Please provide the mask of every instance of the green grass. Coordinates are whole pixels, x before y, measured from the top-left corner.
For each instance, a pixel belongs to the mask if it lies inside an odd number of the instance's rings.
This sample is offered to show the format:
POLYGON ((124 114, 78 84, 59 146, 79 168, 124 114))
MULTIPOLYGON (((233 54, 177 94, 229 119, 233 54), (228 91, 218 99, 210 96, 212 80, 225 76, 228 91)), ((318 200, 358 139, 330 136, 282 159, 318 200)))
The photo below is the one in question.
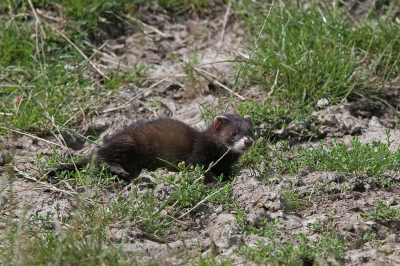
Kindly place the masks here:
POLYGON ((366 215, 364 214, 360 214, 361 218, 365 220, 374 220, 378 221, 380 220, 385 222, 389 222, 393 221, 400 222, 400 214, 398 209, 392 207, 388 204, 383 202, 384 201, 377 201, 376 203, 375 201, 375 206, 374 210, 370 212, 366 215))
POLYGON ((309 167, 314 170, 322 170, 338 172, 338 173, 360 177, 371 177, 383 186, 390 186, 395 184, 387 181, 383 174, 387 170, 391 169, 396 170, 400 167, 399 163, 400 155, 399 151, 393 152, 389 150, 391 144, 388 140, 387 143, 377 142, 362 144, 358 138, 354 137, 351 141, 351 147, 346 146, 342 141, 334 141, 332 147, 324 147, 322 144, 315 148, 305 149, 276 149, 273 156, 274 160, 273 164, 279 172, 287 172, 294 176, 301 168, 309 167))
MULTIPOLYGON (((260 140, 248 154, 245 154, 241 160, 242 164, 250 166, 255 176, 265 176, 271 168, 276 170, 278 174, 289 174, 295 176, 301 168, 308 168, 315 171, 330 171, 342 174, 362 178, 372 177, 378 185, 390 187, 395 186, 394 182, 387 178, 384 174, 386 170, 398 170, 400 166, 399 162, 400 158, 400 151, 393 152, 389 149, 392 143, 388 140, 385 142, 361 143, 357 137, 352 137, 350 148, 340 140, 334 140, 331 146, 322 145, 322 143, 314 148, 291 148, 286 141, 280 141, 280 147, 264 139, 260 140), (261 161, 267 167, 261 171, 260 166, 261 161)), ((292 192, 287 192, 290 198, 294 199, 296 193, 292 192)), ((300 203, 296 201, 295 206, 300 203)))
POLYGON ((303 233, 295 234, 287 232, 288 233, 278 233, 273 225, 262 230, 262 235, 268 240, 264 242, 258 242, 255 247, 243 246, 239 247, 236 252, 246 258, 246 260, 254 262, 261 265, 299 265, 310 264, 323 265, 329 263, 336 263, 341 264, 343 255, 347 248, 346 241, 334 231, 328 230, 323 230, 321 237, 317 240, 311 241, 307 235, 303 233), (281 242, 282 238, 285 240, 281 242))
MULTIPOLYGON (((155 192, 155 187, 150 185, 146 193, 134 187, 127 197, 120 194, 121 188, 117 183, 113 183, 104 176, 107 171, 99 173, 89 168, 69 175, 67 180, 61 174, 59 189, 66 190, 80 186, 93 191, 95 196, 83 196, 70 200, 74 201, 75 209, 65 217, 65 212, 61 212, 59 205, 55 207, 55 212, 49 212, 44 216, 37 212, 31 216, 13 220, 7 217, 5 212, 0 211, 0 222, 7 224, 8 232, 1 235, 1 239, 5 246, 0 247, 0 253, 3 263, 18 265, 27 265, 48 263, 61 264, 76 264, 91 265, 104 263, 108 265, 127 265, 131 263, 137 264, 135 254, 118 248, 108 234, 107 230, 110 226, 129 227, 130 224, 142 232, 162 241, 167 241, 165 234, 171 230, 180 231, 175 221, 184 219, 200 204, 210 201, 223 206, 226 199, 230 197, 230 186, 218 188, 208 187, 201 182, 203 170, 199 169, 189 172, 184 170, 166 179, 164 183, 168 192, 160 199, 155 192), (100 192, 107 188, 108 200, 104 203, 104 197, 100 192), (86 177, 81 179, 80 175, 86 177)), ((206 261, 217 262, 225 266, 228 260, 216 260, 210 257, 199 259, 198 263, 203 266, 206 261)), ((160 179, 164 178, 153 174, 153 178, 160 179)), ((6 206, 13 206, 12 202, 6 206)))
MULTIPOLYGON (((7 246, 0 249, 1 260, 3 265, 28 265, 59 264, 92 265, 102 264, 109 265, 121 265, 130 261, 134 266, 138 264, 133 253, 124 251, 116 247, 104 233, 104 228, 93 222, 100 216, 91 217, 92 213, 90 213, 79 227, 53 229, 54 221, 52 215, 47 215, 46 217, 36 216, 32 217, 21 223, 15 223, 12 230, 0 240, 7 246)), ((78 219, 74 222, 79 222, 78 219)))
POLYGON ((313 107, 319 99, 326 98, 335 104, 346 98, 350 100, 361 97, 376 99, 377 93, 382 90, 384 85, 393 84, 400 71, 400 25, 390 20, 368 20, 364 23, 357 25, 352 25, 345 14, 345 8, 337 6, 331 7, 323 2, 314 2, 306 11, 302 11, 303 6, 298 7, 295 1, 275 1, 270 13, 270 6, 262 2, 251 4, 247 1, 241 1, 237 3, 243 18, 251 29, 249 39, 249 51, 253 48, 252 44, 256 41, 257 47, 245 66, 242 63, 244 80, 254 85, 258 85, 270 94, 266 104, 272 98, 275 106, 283 106, 283 111, 277 113, 273 112, 256 121, 260 122, 268 120, 280 121, 287 109, 295 111, 287 116, 292 120, 302 120, 303 115, 311 113, 307 107, 313 107), (264 29, 257 39, 260 29, 264 29))
POLYGON ((6 114, 0 120, 4 126, 35 132, 46 132, 52 128, 52 123, 62 124, 72 118, 72 125, 83 115, 90 115, 94 110, 89 108, 101 104, 110 99, 120 86, 129 82, 140 84, 142 75, 147 69, 141 66, 137 66, 127 70, 120 69, 116 72, 107 72, 102 75, 92 69, 88 61, 81 55, 80 50, 84 53, 86 57, 95 62, 97 57, 95 52, 96 48, 90 40, 90 35, 94 33, 94 28, 101 25, 97 20, 99 13, 103 13, 111 7, 116 7, 117 2, 102 1, 83 3, 75 3, 75 1, 66 1, 57 4, 51 1, 33 3, 38 8, 65 11, 65 14, 58 14, 61 20, 58 24, 43 22, 36 28, 33 17, 29 16, 25 18, 16 16, 22 12, 30 12, 31 10, 27 1, 20 2, 10 1, 5 7, 5 13, 10 16, 1 16, 0 30, 2 34, 2 40, 0 44, 0 79, 4 82, 1 87, 2 97, 0 104, 0 112, 6 114), (64 32, 65 36, 75 44, 77 48, 73 47, 60 32, 64 32), (57 29, 58 25, 65 23, 64 29, 57 29), (96 87, 97 82, 102 82, 102 86, 96 87), (21 99, 20 104, 16 104, 16 99, 21 99), (84 6, 88 9, 80 9, 79 6, 84 6), (125 72, 130 74, 121 75, 125 72), (81 113, 76 117, 77 112, 81 113), (61 19, 65 15, 65 20, 61 19))

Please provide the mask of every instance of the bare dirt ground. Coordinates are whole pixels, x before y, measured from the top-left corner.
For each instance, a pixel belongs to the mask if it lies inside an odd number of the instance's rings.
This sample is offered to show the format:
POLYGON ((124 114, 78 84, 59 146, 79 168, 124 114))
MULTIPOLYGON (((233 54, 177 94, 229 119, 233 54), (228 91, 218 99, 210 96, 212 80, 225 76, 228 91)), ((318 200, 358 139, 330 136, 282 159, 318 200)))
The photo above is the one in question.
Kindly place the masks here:
MULTIPOLYGON (((129 83, 120 88, 118 92, 92 119, 82 118, 81 126, 74 130, 87 135, 93 129, 105 135, 118 130, 128 123, 156 117, 171 116, 200 128, 204 126, 199 105, 206 105, 219 111, 229 97, 229 92, 216 85, 215 79, 231 88, 237 72, 227 60, 243 59, 248 52, 243 49, 244 44, 241 22, 236 21, 231 11, 224 10, 218 13, 209 14, 206 18, 183 21, 175 21, 162 12, 144 15, 141 26, 153 39, 134 31, 110 40, 101 52, 102 60, 99 64, 109 69, 120 67, 125 71, 137 64, 153 66, 146 74, 148 80, 141 88, 129 83), (210 78, 205 79, 171 54, 173 53, 186 62, 196 60, 203 65, 195 69, 210 78), (159 29, 155 26, 161 22, 163 26, 159 29)), ((374 208, 373 202, 380 200, 397 207, 400 202, 399 190, 382 188, 369 179, 358 179, 352 176, 343 176, 334 172, 302 170, 295 176, 285 176, 281 179, 271 174, 267 183, 251 176, 249 169, 242 169, 233 184, 233 198, 239 201, 241 209, 245 211, 247 222, 254 225, 260 224, 265 217, 271 220, 280 219, 278 230, 307 233, 307 225, 314 223, 319 219, 324 223, 332 222, 338 225, 334 230, 347 239, 349 246, 345 256, 345 265, 400 264, 400 238, 397 224, 363 221, 358 213, 367 213, 374 208), (314 195, 316 181, 325 182, 329 190, 319 194, 310 206, 306 206, 295 213, 291 212, 281 190, 295 187, 305 195, 314 195), (378 248, 362 241, 363 237, 369 229, 383 244, 378 248), (348 188, 344 194, 341 190, 342 186, 348 188), (391 250, 390 254, 384 251, 391 250)), ((116 244, 125 249, 137 252, 145 262, 162 260, 168 265, 182 262, 182 254, 196 257, 199 249, 205 254, 212 252, 221 256, 229 256, 235 259, 235 265, 245 264, 244 258, 232 252, 240 245, 254 245, 257 241, 268 241, 255 235, 246 236, 242 235, 233 213, 224 212, 220 206, 204 204, 186 217, 179 234, 172 232, 168 237, 168 243, 163 243, 147 235, 134 226, 109 228, 109 232, 116 244)), ((309 147, 319 145, 318 141, 297 140, 293 137, 303 129, 315 125, 324 144, 329 145, 335 137, 348 144, 353 136, 358 136, 362 142, 386 141, 386 131, 390 130, 393 151, 400 147, 400 133, 394 130, 396 123, 395 117, 391 109, 384 105, 361 100, 336 106, 327 106, 317 110, 307 123, 274 130, 276 138, 286 139, 291 135, 294 146, 309 147)), ((57 143, 57 150, 66 154, 66 148, 54 136, 38 137, 14 133, 13 136, 1 137, 7 152, 16 156, 16 168, 23 172, 12 183, 2 180, 0 191, 8 185, 2 196, 0 206, 5 206, 12 197, 19 202, 16 218, 37 213, 44 214, 55 211, 56 204, 60 204, 62 217, 67 218, 69 213, 73 212, 77 200, 75 196, 58 191, 56 186, 48 182, 37 183, 28 178, 36 176, 36 167, 34 163, 37 154, 48 156, 53 154, 53 143, 57 143)), ((65 132, 63 136, 74 153, 88 153, 91 149, 88 144, 65 132)), ((258 88, 247 88, 236 92, 242 97, 248 100, 266 97, 258 88)), ((146 187, 141 187, 139 182, 120 189, 126 197, 130 197, 130 190, 137 189, 146 194, 146 187)), ((387 88, 386 96, 400 101, 397 88, 387 88)), ((114 191, 102 191, 98 196, 106 202, 114 197, 114 191)), ((94 192, 77 188, 75 192, 85 198, 94 197, 94 192)), ((400 172, 389 171, 385 174, 395 182, 400 182, 400 172)), ((162 183, 157 195, 162 198, 162 183)), ((319 238, 317 232, 312 237, 319 238)), ((234 101, 242 100, 236 96, 234 101)), ((0 164, 4 168, 4 159, 0 164)))

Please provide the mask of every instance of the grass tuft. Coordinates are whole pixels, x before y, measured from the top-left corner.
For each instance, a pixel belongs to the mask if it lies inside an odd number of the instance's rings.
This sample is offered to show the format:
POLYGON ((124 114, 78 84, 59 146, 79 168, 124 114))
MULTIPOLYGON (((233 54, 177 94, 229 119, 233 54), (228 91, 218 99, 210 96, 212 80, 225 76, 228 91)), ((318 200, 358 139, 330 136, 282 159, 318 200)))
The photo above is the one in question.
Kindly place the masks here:
POLYGON ((295 175, 301 168, 309 167, 314 170, 321 170, 334 171, 339 173, 353 175, 357 177, 363 177, 368 176, 372 178, 383 186, 391 186, 395 185, 384 177, 384 172, 391 169, 398 170, 399 168, 400 153, 397 151, 392 153, 389 149, 391 143, 388 140, 386 143, 378 142, 374 142, 371 144, 362 144, 358 138, 354 137, 351 141, 351 146, 350 148, 342 142, 335 140, 331 148, 327 148, 321 145, 316 148, 306 149, 274 151, 274 163, 279 172, 283 172, 288 171, 291 175, 295 175))
POLYGON ((252 85, 258 85, 268 93, 268 97, 278 101, 273 105, 284 106, 297 112, 291 114, 291 119, 295 120, 301 113, 310 114, 305 108, 299 115, 299 106, 313 107, 320 98, 327 98, 332 103, 338 103, 347 97, 349 100, 361 97, 369 98, 377 95, 387 84, 395 84, 399 74, 400 46, 399 24, 389 20, 370 20, 358 25, 354 25, 346 18, 346 6, 341 7, 322 2, 307 3, 299 6, 297 1, 272 1, 272 12, 268 14, 270 7, 261 2, 252 4, 247 1, 236 2, 238 9, 244 10, 241 17, 252 30, 249 37, 250 44, 267 18, 266 24, 258 42, 258 47, 245 70, 244 75, 252 85))

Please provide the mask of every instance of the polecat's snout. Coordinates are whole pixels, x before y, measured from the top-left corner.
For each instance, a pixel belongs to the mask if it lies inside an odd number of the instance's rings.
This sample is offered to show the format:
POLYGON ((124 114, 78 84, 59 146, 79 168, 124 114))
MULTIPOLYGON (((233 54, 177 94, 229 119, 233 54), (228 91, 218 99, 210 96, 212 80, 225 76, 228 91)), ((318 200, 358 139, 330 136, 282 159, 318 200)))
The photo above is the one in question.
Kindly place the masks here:
POLYGON ((242 137, 242 138, 233 144, 232 150, 239 153, 243 153, 248 152, 252 147, 253 149, 254 144, 254 140, 250 137, 244 136, 246 137, 242 137))

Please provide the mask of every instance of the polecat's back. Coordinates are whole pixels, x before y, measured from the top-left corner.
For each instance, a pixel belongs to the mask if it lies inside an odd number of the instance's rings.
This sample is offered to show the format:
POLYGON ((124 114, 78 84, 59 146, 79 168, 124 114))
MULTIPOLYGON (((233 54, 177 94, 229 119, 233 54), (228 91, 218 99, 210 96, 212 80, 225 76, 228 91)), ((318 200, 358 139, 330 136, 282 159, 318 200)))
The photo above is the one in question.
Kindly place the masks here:
POLYGON ((103 147, 98 150, 97 154, 96 161, 100 162, 115 163, 120 165, 128 172, 137 172, 137 169, 146 168, 150 170, 154 170, 160 167, 165 167, 172 170, 176 170, 173 165, 177 165, 180 161, 187 161, 188 156, 192 153, 193 144, 200 134, 198 131, 182 122, 171 119, 160 119, 136 123, 126 128, 122 131, 105 139, 103 147))

